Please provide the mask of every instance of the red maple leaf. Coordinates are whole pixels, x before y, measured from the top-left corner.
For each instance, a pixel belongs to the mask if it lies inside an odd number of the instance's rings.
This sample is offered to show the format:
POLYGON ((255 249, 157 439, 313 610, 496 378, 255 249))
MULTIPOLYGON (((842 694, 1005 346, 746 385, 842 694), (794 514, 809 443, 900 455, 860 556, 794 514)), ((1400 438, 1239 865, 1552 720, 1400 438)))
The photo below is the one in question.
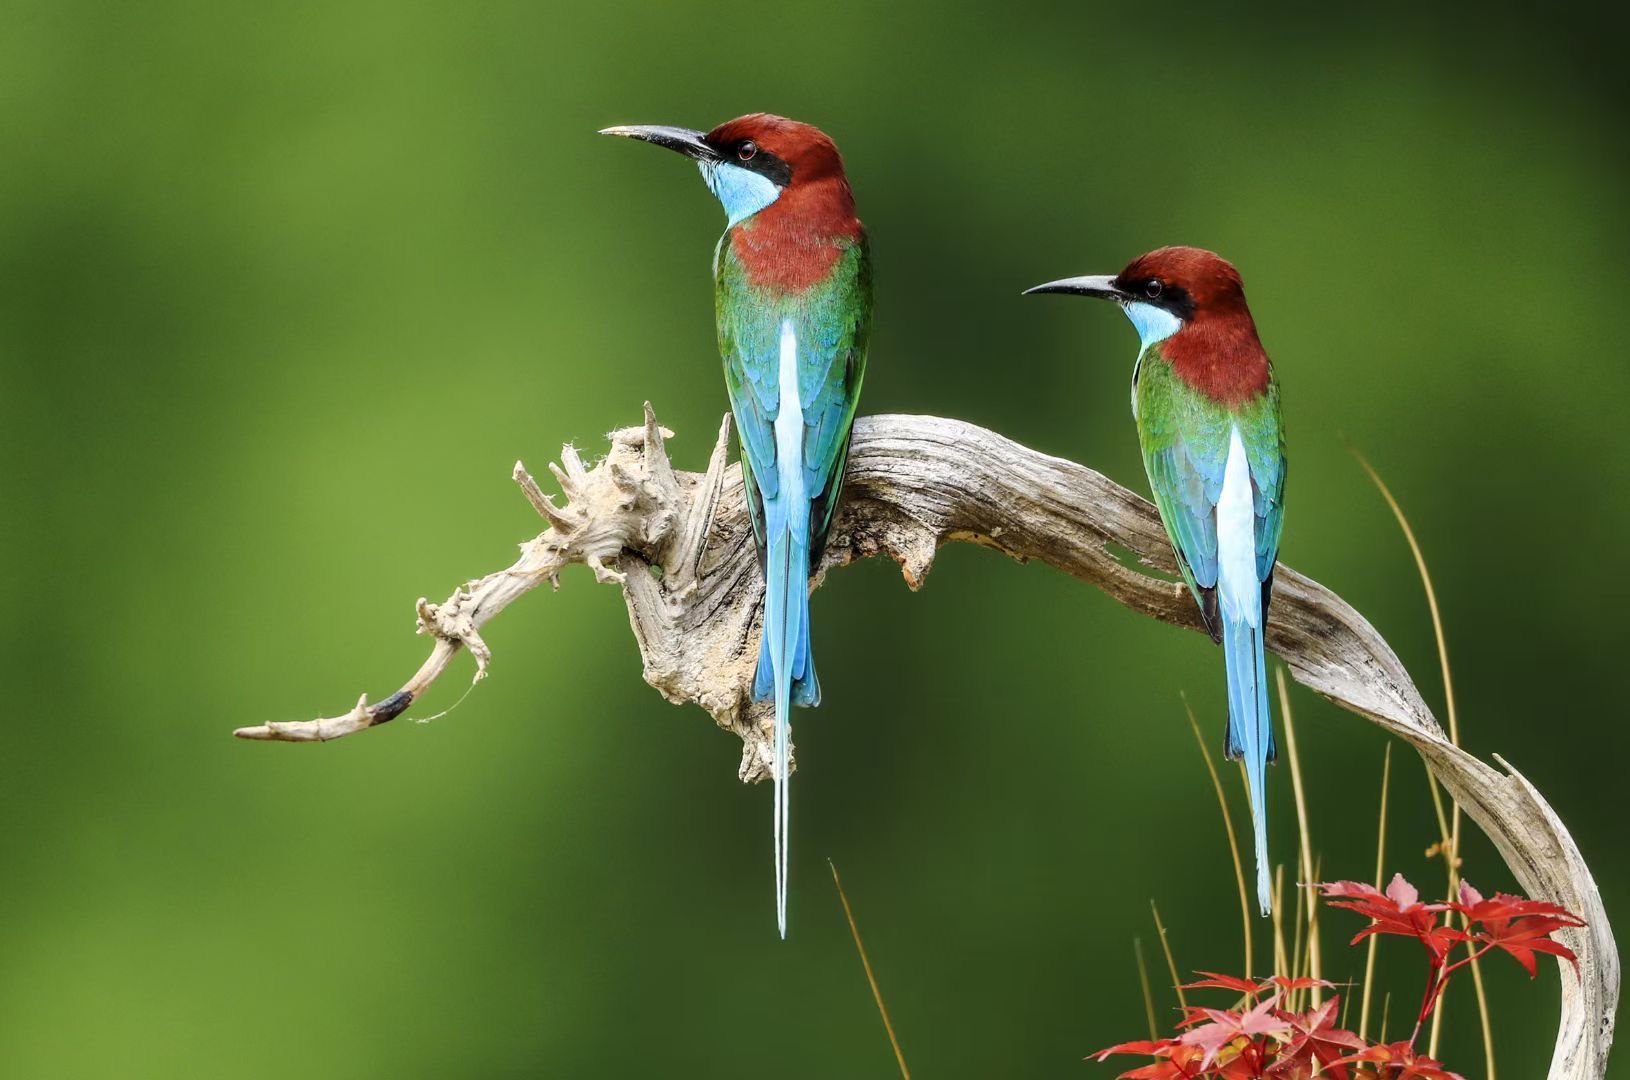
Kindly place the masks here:
POLYGON ((1276 990, 1283 992, 1308 989, 1314 987, 1333 988, 1333 984, 1322 980, 1304 977, 1293 978, 1279 975, 1271 976, 1261 981, 1254 981, 1235 976, 1206 971, 1197 971, 1204 978, 1184 985, 1180 989, 1222 989, 1253 997, 1276 990))
MULTIPOLYGON (((1200 1047, 1205 1053, 1201 1068, 1209 1068, 1225 1048, 1233 1047, 1241 1051, 1254 1045, 1253 1037, 1261 1034, 1281 1039, 1289 1034, 1290 1026, 1276 1013, 1280 995, 1276 994, 1245 1012, 1209 1009, 1190 1009, 1190 1018, 1184 1022, 1191 1027, 1179 1038, 1182 1045, 1200 1047)), ((1263 1048, 1257 1047, 1259 1060, 1263 1048)))
POLYGON ((1537 975, 1536 952, 1557 956, 1579 967, 1573 950, 1549 937, 1557 929, 1584 927, 1584 921, 1558 905, 1507 894, 1497 894, 1491 899, 1486 899, 1467 883, 1462 882, 1460 901, 1455 908, 1464 913, 1471 923, 1471 938, 1485 947, 1499 948, 1517 960, 1532 978, 1537 975))
POLYGON ((1102 1062, 1110 1056, 1118 1054, 1128 1054, 1157 1055, 1179 1045, 1175 1038, 1155 1040, 1137 1040, 1120 1044, 1087 1054, 1087 1058, 1102 1062))
POLYGON ((1384 893, 1370 885, 1351 881, 1341 881, 1316 885, 1333 907, 1352 910, 1370 919, 1372 923, 1360 931, 1352 940, 1353 945, 1374 934, 1389 934, 1415 938, 1427 949, 1432 967, 1441 967, 1450 950, 1458 943, 1467 940, 1467 935, 1458 929, 1440 924, 1439 916, 1454 906, 1445 903, 1424 904, 1419 901, 1419 892, 1398 873, 1384 893))
POLYGON ((1153 1063, 1119 1074, 1117 1080, 1198 1080, 1209 1075, 1201 1066, 1203 1051, 1196 1048, 1184 1046, 1176 1039, 1140 1040, 1120 1044, 1089 1054, 1088 1058, 1102 1062, 1109 1056, 1116 1054, 1138 1054, 1161 1058, 1153 1063))
MULTIPOLYGON (((1187 1008, 1177 1037, 1126 1042, 1087 1056, 1101 1062, 1112 1054, 1140 1054, 1157 1060, 1122 1074, 1118 1080, 1444 1080, 1464 1080, 1436 1060, 1413 1050, 1414 1038, 1384 1046, 1368 1046, 1360 1036, 1336 1026, 1340 996, 1301 1013, 1279 1007, 1286 994, 1317 987, 1334 989, 1324 980, 1275 976, 1259 981, 1201 971, 1202 978, 1182 988, 1227 990, 1245 999, 1234 1009, 1187 1008)), ((1534 977, 1539 954, 1558 956, 1579 967, 1573 951, 1550 936, 1558 930, 1583 928, 1585 921, 1558 905, 1501 893, 1488 900, 1463 882, 1457 903, 1421 903, 1418 891, 1398 874, 1384 891, 1362 883, 1342 881, 1317 885, 1331 906, 1356 911, 1370 921, 1353 939, 1353 945, 1379 933, 1414 938, 1427 950, 1430 973, 1415 1027, 1416 1036, 1452 976, 1473 960, 1497 948, 1511 955, 1534 977), (1445 917, 1450 911, 1465 917, 1465 930, 1448 923, 1445 917), (1450 962, 1459 944, 1470 943, 1464 956, 1450 962)))
POLYGON ((1357 1034, 1335 1027, 1340 998, 1334 995, 1321 1006, 1300 1014, 1280 1014, 1290 1027, 1290 1039, 1280 1051, 1269 1071, 1273 1076, 1294 1080, 1322 1076, 1337 1080, 1349 1080, 1349 1070, 1340 1061, 1346 1051, 1366 1049, 1366 1044, 1357 1034))
POLYGON ((1372 1047, 1358 1054, 1341 1059, 1335 1063, 1341 1065, 1367 1063, 1380 1064, 1384 1069, 1397 1070, 1389 1075, 1389 1080, 1465 1080, 1460 1075, 1449 1071, 1439 1061, 1417 1053, 1407 1040, 1388 1045, 1372 1047))
POLYGON ((1285 993, 1317 987, 1323 989, 1334 989, 1334 984, 1324 980, 1306 977, 1291 978, 1291 977, 1275 975, 1270 977, 1259 984, 1259 991, 1265 991, 1275 988, 1285 993))
POLYGON ((1352 945, 1373 935, 1388 934, 1415 938, 1427 951, 1430 971, 1424 996, 1416 1018, 1415 1033, 1434 1009, 1449 977, 1459 965, 1446 967, 1450 951, 1458 944, 1470 940, 1465 931, 1441 923, 1440 916, 1459 907, 1448 903, 1424 904, 1420 902, 1418 891, 1398 873, 1383 893, 1368 884, 1346 881, 1317 885, 1333 907, 1354 910, 1372 921, 1353 938, 1352 945))
POLYGON ((1206 989, 1211 988, 1229 990, 1242 994, 1254 996, 1262 991, 1267 984, 1261 984, 1234 976, 1205 971, 1199 971, 1195 973, 1206 977, 1200 980, 1183 985, 1181 989, 1206 989))
POLYGON ((1166 1060, 1119 1074, 1116 1080, 1191 1080, 1199 1074, 1186 1071, 1176 1063, 1166 1060))
POLYGON ((1225 1063, 1219 1062, 1210 1073, 1199 1073, 1200 1077, 1214 1077, 1218 1080, 1258 1080, 1262 1075, 1260 1064, 1263 1052, 1262 1047, 1251 1044, 1256 1050, 1255 1054, 1248 1056, 1243 1053, 1225 1063))

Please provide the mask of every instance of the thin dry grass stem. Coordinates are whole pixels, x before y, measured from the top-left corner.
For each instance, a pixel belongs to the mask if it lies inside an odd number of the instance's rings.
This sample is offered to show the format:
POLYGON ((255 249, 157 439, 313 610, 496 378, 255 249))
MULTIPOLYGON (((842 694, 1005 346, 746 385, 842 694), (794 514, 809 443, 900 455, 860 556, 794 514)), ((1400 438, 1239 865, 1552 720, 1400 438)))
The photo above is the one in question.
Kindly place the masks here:
MULTIPOLYGON (((1452 899, 1458 896, 1460 884, 1460 861, 1458 853, 1459 806, 1454 807, 1455 825, 1446 825, 1435 779, 1432 788, 1440 830, 1446 832, 1450 840, 1435 846, 1428 854, 1443 854, 1447 867, 1447 897, 1452 899)), ((1486 1064, 1489 1068, 1488 1076, 1492 1077, 1492 1033, 1486 998, 1483 991, 1480 960, 1474 956, 1471 962, 1482 1022, 1486 1064)), ((1446 985, 1440 993, 1430 1024, 1427 1051, 1430 1056, 1437 1056, 1449 989, 1446 985)), ((1467 942, 1468 954, 1476 953, 1475 943, 1467 942)), ((1463 928, 1469 921, 1462 915, 1460 921, 1463 928)))
POLYGON ((1305 901, 1309 890, 1295 888, 1296 899, 1290 939, 1292 949, 1291 968, 1286 974, 1292 977, 1299 977, 1303 972, 1305 936, 1305 901))
POLYGON ((1452 676, 1447 656, 1446 639, 1438 603, 1422 549, 1400 505, 1378 473, 1363 455, 1354 448, 1352 452, 1379 490, 1398 522, 1412 551, 1426 595, 1439 653, 1441 672, 1446 696, 1446 714, 1451 741, 1459 744, 1458 716, 1454 699, 1452 676))
POLYGON ((1390 1010, 1390 991, 1384 995, 1383 1004, 1383 1008, 1378 1036, 1378 1042, 1382 1044, 1386 1044, 1386 1034, 1390 1010))
MULTIPOLYGON (((1496 1080, 1497 1075, 1491 1014, 1480 962, 1475 954, 1476 950, 1474 943, 1468 941, 1467 950, 1473 957, 1469 966, 1473 977, 1474 994, 1478 1007, 1485 1061, 1485 1075, 1488 1080, 1496 1080)), ((1452 839, 1455 856, 1454 862, 1456 876, 1459 871, 1458 844, 1459 832, 1459 808, 1457 804, 1452 839)), ((1469 920, 1462 915, 1462 927, 1469 925, 1469 920)), ((1454 897, 1458 891, 1458 885, 1449 894, 1454 897)))
POLYGON ((1428 847, 1425 852, 1427 858, 1442 858, 1451 877, 1455 868, 1452 861, 1451 844, 1453 837, 1453 830, 1450 821, 1450 813, 1458 810, 1458 806, 1452 804, 1449 810, 1445 809, 1440 787, 1434 774, 1428 769, 1429 788, 1432 796, 1434 813, 1439 833, 1439 839, 1428 847))
MULTIPOLYGON (((1490 1080, 1495 1080, 1497 1073, 1493 1041, 1492 1020, 1476 944, 1468 941, 1465 946, 1470 959, 1474 993, 1478 1008, 1482 1040, 1485 1057, 1485 1076, 1490 1080)), ((1449 830, 1450 840, 1444 851, 1447 867, 1447 896, 1452 899, 1458 897, 1461 879, 1461 860, 1459 852, 1461 818, 1459 804, 1454 804, 1452 814, 1453 820, 1449 830)), ((1437 1057, 1446 1008, 1444 1003, 1449 991, 1447 985, 1440 995, 1437 1008, 1433 1015, 1428 1039, 1428 1055, 1437 1057)), ((1462 929, 1470 924, 1467 916, 1461 915, 1459 919, 1462 929)), ((1438 645, 1442 649, 1441 637, 1438 645)), ((1440 811, 1440 829, 1442 824, 1440 811)))
MULTIPOLYGON (((1315 980, 1323 980, 1323 975, 1318 936, 1317 910, 1318 900, 1317 890, 1309 887, 1303 890, 1309 899, 1310 921, 1308 929, 1309 939, 1307 976, 1315 980)), ((1308 989, 1308 997, 1301 1000, 1300 1007, 1307 1008, 1310 1000, 1314 1007, 1322 1004, 1322 987, 1313 986, 1308 989)), ((1323 881, 1322 855, 1314 861, 1312 882, 1323 881)))
MULTIPOLYGON (((1296 740, 1294 723, 1283 666, 1277 666, 1275 673, 1281 714, 1285 731, 1295 803, 1297 809, 1300 853, 1300 895, 1306 898, 1306 922, 1308 973, 1314 979, 1322 978, 1322 960, 1317 917, 1317 898, 1310 886, 1318 880, 1311 852, 1311 833, 1303 778, 1296 740)), ((1314 1008, 1322 1004, 1322 990, 1316 986, 1310 989, 1311 1002, 1314 1008)))
MULTIPOLYGON (((1386 828, 1387 823, 1392 745, 1389 741, 1385 748, 1381 789, 1375 877, 1375 888, 1381 888, 1384 871, 1386 828)), ((1368 942, 1360 1020, 1358 1032, 1361 1038, 1367 1037, 1377 950, 1379 938, 1372 935, 1368 942)))
POLYGON ((1174 990, 1181 1010, 1187 1012, 1186 996, 1182 987, 1182 982, 1166 929, 1163 924, 1155 901, 1151 899, 1150 904, 1154 922, 1161 944, 1174 990))
POLYGON ((1272 916, 1274 935, 1274 954, 1273 969, 1275 973, 1285 973, 1288 969, 1288 960, 1283 921, 1283 865, 1275 867, 1274 882, 1274 900, 1272 916))
POLYGON ((1441 790, 1434 775, 1428 770, 1427 775, 1437 823, 1440 839, 1428 847, 1425 854, 1429 858, 1443 857, 1452 877, 1454 867, 1451 866, 1450 841, 1452 834, 1447 813, 1444 807, 1441 790))
MULTIPOLYGON (((834 862, 829 859, 829 866, 867 979, 870 986, 903 1080, 910 1080, 910 1073, 896 1036, 879 987, 865 950, 857 924, 834 862)), ((1153 1029, 1153 1018, 1151 1012, 1151 1029, 1153 1029)), ((1144 989, 1147 995, 1147 982, 1144 989)))
MULTIPOLYGON (((1442 616, 1423 550, 1401 506, 1373 466, 1355 449, 1354 456, 1379 490, 1395 517, 1411 550, 1425 594, 1433 627, 1445 698, 1445 711, 1450 742, 1460 746, 1460 730, 1451 668, 1442 616)), ((1460 850, 1462 815, 1458 802, 1453 805, 1447 826, 1436 779, 1431 777, 1431 786, 1440 831, 1446 835, 1442 852, 1448 868, 1448 896, 1452 899, 1458 895, 1461 867, 1460 850)), ((1468 942, 1474 988, 1478 1004, 1485 1056, 1485 1073, 1489 1080, 1495 1080, 1496 1074, 1491 1018, 1479 960, 1472 943, 1468 942)), ((1444 1009, 1441 1005, 1434 1015, 1428 1053, 1436 1056, 1444 1009)))
MULTIPOLYGON (((1459 746, 1459 730, 1440 612, 1422 549, 1400 505, 1377 471, 1357 448, 1348 448, 1375 485, 1397 521, 1411 551, 1425 591, 1438 648, 1446 695, 1446 711, 1451 742, 1459 746)), ((1455 830, 1450 825, 1436 778, 1428 769, 1428 779, 1440 833, 1439 843, 1434 849, 1435 853, 1441 854, 1453 873, 1453 857, 1455 830)), ((1458 825, 1459 809, 1457 805, 1452 812, 1458 825)))
POLYGON ((1474 991, 1479 1010, 1485 1060, 1485 1075, 1488 1080, 1496 1080, 1497 1074, 1492 1029, 1492 1020, 1482 974, 1480 963, 1475 961, 1469 966, 1473 976, 1474 991))
MULTIPOLYGON (((1495 1080, 1497 1075, 1492 1028, 1492 1019, 1476 945, 1468 940, 1466 944, 1473 980, 1474 996, 1477 1002, 1485 1060, 1485 1076, 1490 1080, 1495 1080)), ((1459 804, 1454 806, 1454 821, 1450 831, 1450 841, 1445 853, 1448 866, 1447 896, 1454 899, 1459 894, 1461 861, 1458 853, 1460 818, 1459 804)), ((1437 1057, 1446 1008, 1445 1003, 1448 993, 1447 985, 1440 994, 1430 1027, 1427 1053, 1437 1057)), ((1469 924, 1469 920, 1464 914, 1458 918, 1463 929, 1469 924)))
POLYGON ((1429 1056, 1437 1056, 1443 1018, 1446 1008, 1449 986, 1446 984, 1439 993, 1429 1028, 1428 1048, 1427 1052, 1429 1056))
POLYGON ((1192 708, 1185 693, 1180 693, 1186 714, 1213 784, 1225 826, 1235 873, 1242 921, 1242 934, 1244 946, 1244 978, 1251 979, 1253 950, 1252 921, 1244 871, 1237 838, 1228 806, 1223 785, 1192 708))
MULTIPOLYGON (((1474 995, 1478 1008, 1485 1062, 1485 1074, 1488 1080, 1495 1080, 1497 1073, 1492 1030, 1492 1019, 1476 945, 1467 941, 1466 948, 1471 957, 1470 968, 1472 973, 1474 995)), ((1449 865, 1447 894, 1451 899, 1458 896, 1460 884, 1460 861, 1458 853, 1459 808, 1456 804, 1455 817, 1447 859, 1449 865)), ((1439 997, 1429 1031, 1428 1054, 1435 1057, 1438 1053, 1448 990, 1447 985, 1439 997)), ((1462 929, 1469 924, 1469 919, 1463 915, 1459 919, 1462 929)))
POLYGON ((1135 937, 1133 942, 1141 988, 1145 1008, 1150 1040, 1157 1040, 1159 1036, 1150 980, 1146 961, 1142 945, 1141 938, 1135 937))

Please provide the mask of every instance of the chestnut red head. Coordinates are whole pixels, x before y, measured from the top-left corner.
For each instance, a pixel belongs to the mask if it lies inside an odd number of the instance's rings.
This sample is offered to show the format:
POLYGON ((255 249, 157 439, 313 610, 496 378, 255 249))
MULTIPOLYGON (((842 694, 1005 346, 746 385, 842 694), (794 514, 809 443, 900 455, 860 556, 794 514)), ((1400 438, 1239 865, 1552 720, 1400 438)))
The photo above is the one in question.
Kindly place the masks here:
POLYGON ((1154 308, 1185 324, 1205 313, 1248 313, 1241 277, 1233 265, 1213 252, 1193 247, 1171 246, 1160 248, 1135 258, 1119 274, 1061 279, 1028 289, 1024 294, 1065 293, 1112 300, 1125 306, 1138 305, 1154 308))
POLYGON ((1246 301, 1241 276, 1232 264, 1209 250, 1176 246, 1157 249, 1135 259, 1116 275, 1060 279, 1026 290, 1026 294, 1057 293, 1088 296, 1118 302, 1137 329, 1144 348, 1163 342, 1161 352, 1185 378, 1219 399, 1242 400, 1265 388, 1269 375, 1268 361, 1260 342, 1246 301))
POLYGON ((718 150, 723 159, 772 177, 783 187, 843 176, 843 162, 836 145, 825 133, 812 125, 765 113, 753 113, 725 122, 703 136, 704 142, 718 150))
POLYGON ((1167 310, 1187 323, 1202 311, 1210 313, 1247 312, 1241 276, 1231 263, 1212 252, 1192 247, 1173 246, 1161 248, 1136 258, 1113 279, 1116 287, 1125 294, 1167 310))
POLYGON ((776 202, 785 191, 809 187, 826 189, 852 213, 852 198, 845 178, 842 159, 833 141, 815 126, 767 113, 752 113, 726 122, 708 132, 665 126, 621 126, 604 129, 600 133, 638 139, 679 152, 697 162, 708 185, 724 205, 733 226, 776 202))

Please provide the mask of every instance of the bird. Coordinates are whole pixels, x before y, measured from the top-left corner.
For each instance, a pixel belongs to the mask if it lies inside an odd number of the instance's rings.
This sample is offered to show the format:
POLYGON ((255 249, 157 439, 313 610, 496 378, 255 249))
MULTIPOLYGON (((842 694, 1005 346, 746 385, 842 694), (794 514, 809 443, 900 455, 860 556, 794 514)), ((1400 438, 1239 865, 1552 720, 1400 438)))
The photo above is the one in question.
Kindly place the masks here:
POLYGON ((777 927, 786 939, 789 833, 790 708, 818 705, 821 694, 811 650, 808 579, 819 563, 841 495, 854 419, 866 366, 873 307, 871 256, 841 155, 831 138, 814 126, 767 113, 751 113, 702 132, 681 127, 641 125, 607 127, 599 133, 643 141, 691 157, 727 215, 727 225, 714 251, 713 268, 718 344, 740 448, 740 459, 752 528, 766 589, 763 624, 752 691, 754 701, 774 701, 774 837, 777 927))
POLYGON ((1266 765, 1277 757, 1265 675, 1264 637, 1283 523, 1286 460, 1278 383, 1250 312, 1239 271, 1218 254, 1194 247, 1171 246, 1140 255, 1116 275, 1064 278, 1030 288, 1024 294, 1069 294, 1108 300, 1120 305, 1141 338, 1133 370, 1131 403, 1150 486, 1183 579, 1197 602, 1205 629, 1224 650, 1228 699, 1226 756, 1244 761, 1252 804, 1258 903, 1263 916, 1272 911, 1266 820, 1266 765))

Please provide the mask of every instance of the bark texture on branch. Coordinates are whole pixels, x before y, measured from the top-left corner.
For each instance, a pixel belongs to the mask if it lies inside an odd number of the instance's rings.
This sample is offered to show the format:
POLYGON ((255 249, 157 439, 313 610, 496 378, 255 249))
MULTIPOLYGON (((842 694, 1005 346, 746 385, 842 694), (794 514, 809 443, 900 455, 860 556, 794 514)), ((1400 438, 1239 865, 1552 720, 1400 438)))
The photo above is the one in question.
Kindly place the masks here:
MULTIPOLYGON (((749 700, 763 597, 738 466, 727 464, 728 416, 703 475, 673 470, 662 430, 647 405, 644 425, 611 433, 609 455, 589 469, 569 445, 552 471, 567 501, 557 508, 518 462, 514 478, 550 527, 527 543, 513 566, 465 585, 440 605, 418 601, 419 631, 435 639, 429 659, 401 689, 373 706, 364 699, 342 716, 238 729, 244 739, 320 742, 375 726, 403 713, 466 647, 483 678, 491 659, 480 628, 512 601, 574 562, 590 566, 599 581, 621 585, 648 682, 673 703, 696 702, 744 743, 739 775, 746 782, 770 775, 772 710, 749 700)), ((889 414, 857 420, 846 489, 818 579, 835 567, 880 553, 895 560, 913 590, 923 582, 940 544, 970 541, 1021 559, 1037 559, 1100 588, 1134 611, 1199 631, 1198 611, 1182 585, 1126 565, 1126 555, 1150 570, 1175 573, 1170 547, 1152 504, 1082 465, 1034 452, 993 432, 951 419, 889 414)), ((1569 832, 1539 792, 1499 757, 1497 770, 1451 744, 1395 653, 1359 613, 1321 585, 1281 564, 1277 573, 1267 642, 1299 682, 1411 743, 1460 805, 1489 835, 1529 896, 1561 904, 1586 919, 1587 928, 1558 935, 1580 955, 1579 979, 1563 970, 1561 1020, 1550 1080, 1600 1080, 1605 1074, 1619 992, 1619 958, 1595 881, 1569 832)))

